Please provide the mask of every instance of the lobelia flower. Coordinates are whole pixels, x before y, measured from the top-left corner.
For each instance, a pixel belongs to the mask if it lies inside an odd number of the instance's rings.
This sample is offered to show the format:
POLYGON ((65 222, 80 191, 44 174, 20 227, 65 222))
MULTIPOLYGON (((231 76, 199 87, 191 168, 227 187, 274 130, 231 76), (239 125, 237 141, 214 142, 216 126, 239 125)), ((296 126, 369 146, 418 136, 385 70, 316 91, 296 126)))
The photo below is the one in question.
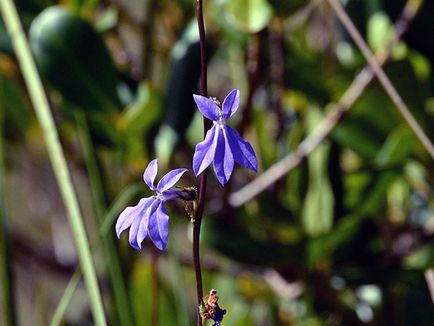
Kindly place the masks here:
POLYGON ((169 217, 163 203, 175 199, 182 198, 182 190, 178 190, 171 188, 176 184, 187 169, 183 168, 179 168, 171 171, 162 177, 155 188, 154 183, 158 169, 157 158, 150 162, 145 170, 143 177, 144 181, 151 190, 156 192, 156 195, 146 198, 142 198, 136 206, 127 207, 119 216, 116 225, 116 231, 118 238, 123 231, 130 228, 129 235, 129 243, 135 249, 140 250, 142 241, 146 238, 147 234, 158 249, 164 250, 168 241, 168 227, 169 217))
POLYGON ((200 174, 213 162, 214 171, 219 182, 223 185, 227 183, 233 171, 234 161, 245 167, 257 172, 257 158, 251 145, 241 137, 239 133, 226 124, 226 120, 230 118, 237 111, 240 100, 240 91, 235 89, 230 92, 225 98, 221 107, 219 102, 213 98, 209 99, 199 95, 193 95, 195 101, 201 114, 213 122, 213 127, 207 131, 205 139, 200 143, 196 145, 193 161, 193 170, 196 175, 200 174))

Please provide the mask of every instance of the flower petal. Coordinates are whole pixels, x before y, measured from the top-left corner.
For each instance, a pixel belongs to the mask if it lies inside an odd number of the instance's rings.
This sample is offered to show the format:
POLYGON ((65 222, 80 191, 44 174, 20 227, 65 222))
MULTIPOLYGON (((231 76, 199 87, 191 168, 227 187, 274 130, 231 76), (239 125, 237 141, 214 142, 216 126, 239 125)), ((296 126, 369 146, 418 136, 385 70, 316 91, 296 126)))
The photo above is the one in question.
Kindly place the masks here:
POLYGON ((149 222, 148 230, 150 238, 158 249, 164 250, 167 244, 168 240, 168 233, 169 217, 166 210, 161 201, 157 202, 152 205, 152 209, 149 222))
POLYGON ((142 198, 136 206, 132 206, 125 208, 123 212, 119 216, 115 227, 117 235, 119 239, 121 233, 125 230, 129 228, 133 222, 135 218, 141 219, 143 215, 145 210, 152 204, 153 198, 142 198))
POLYGON ((162 177, 157 186, 157 192, 162 193, 167 190, 173 187, 179 180, 182 176, 189 169, 183 168, 180 168, 170 171, 162 177))
POLYGON ((152 200, 148 206, 147 204, 146 210, 145 210, 138 228, 136 239, 137 246, 141 249, 143 240, 145 239, 148 233, 149 216, 152 208, 152 204, 156 201, 153 197, 152 200))
POLYGON ((138 216, 136 216, 131 226, 129 233, 129 242, 131 246, 137 250, 139 250, 142 248, 138 245, 137 240, 137 236, 140 223, 142 219, 138 216))
POLYGON ((214 121, 218 121, 219 119, 219 107, 213 102, 209 99, 205 97, 198 95, 193 94, 193 97, 196 103, 199 110, 202 114, 204 116, 210 120, 214 121))
POLYGON ((155 179, 157 175, 158 169, 158 163, 156 158, 149 163, 144 172, 143 178, 145 183, 147 184, 150 189, 154 191, 155 190, 154 183, 155 179))
POLYGON ((223 117, 226 120, 230 118, 237 110, 239 106, 240 100, 240 94, 239 90, 235 89, 228 94, 224 100, 222 105, 223 117))
POLYGON ((256 172, 258 165, 256 156, 254 151, 250 143, 244 140, 237 131, 226 125, 226 131, 230 145, 235 161, 239 164, 256 172))
POLYGON ((216 147, 214 159, 214 170, 217 178, 220 183, 224 186, 228 181, 232 173, 234 166, 234 158, 227 138, 225 128, 226 130, 227 126, 224 128, 218 128, 217 135, 216 147))
POLYGON ((216 129, 219 127, 215 125, 209 130, 208 129, 205 139, 201 142, 196 145, 195 152, 193 158, 193 170, 196 176, 200 174, 210 165, 214 158, 216 145, 216 129))

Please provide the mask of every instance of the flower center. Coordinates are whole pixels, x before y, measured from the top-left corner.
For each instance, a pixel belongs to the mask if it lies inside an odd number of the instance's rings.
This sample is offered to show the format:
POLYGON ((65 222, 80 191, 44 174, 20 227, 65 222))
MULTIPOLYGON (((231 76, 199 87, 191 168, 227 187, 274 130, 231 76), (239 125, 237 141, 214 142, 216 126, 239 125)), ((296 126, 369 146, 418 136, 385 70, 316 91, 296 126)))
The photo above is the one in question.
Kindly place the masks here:
POLYGON ((214 103, 220 108, 221 107, 221 103, 218 101, 216 97, 210 97, 209 99, 214 103))

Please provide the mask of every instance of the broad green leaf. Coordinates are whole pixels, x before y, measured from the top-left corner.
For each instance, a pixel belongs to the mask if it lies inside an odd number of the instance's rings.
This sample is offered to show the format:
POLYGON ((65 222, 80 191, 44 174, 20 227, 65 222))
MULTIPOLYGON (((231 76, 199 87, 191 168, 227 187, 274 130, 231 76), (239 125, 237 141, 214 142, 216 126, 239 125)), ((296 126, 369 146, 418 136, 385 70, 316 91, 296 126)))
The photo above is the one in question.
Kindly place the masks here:
POLYGON ((367 37, 368 43, 374 52, 377 52, 383 49, 385 44, 386 44, 390 38, 392 31, 392 26, 391 22, 389 18, 385 13, 377 12, 370 17, 368 21, 367 30, 367 37))
POLYGON ((59 6, 54 6, 46 9, 36 17, 31 26, 29 33, 29 40, 37 63, 41 73, 62 95, 66 99, 76 106, 89 110, 102 111, 117 111, 121 106, 117 93, 117 88, 120 81, 107 49, 100 35, 96 33, 89 23, 59 6))
POLYGON ((233 24, 242 31, 248 33, 255 33, 266 27, 270 20, 272 16, 272 9, 266 0, 231 0, 227 2, 225 9, 228 21, 233 24))
POLYGON ((270 131, 273 124, 271 119, 267 119, 268 114, 264 110, 258 111, 257 109, 254 113, 254 118, 255 126, 257 131, 258 137, 259 152, 261 153, 261 159, 264 169, 265 169, 272 165, 276 161, 277 155, 277 145, 275 140, 275 136, 270 131))
POLYGON ((408 157, 415 140, 415 136, 413 132, 406 126, 402 126, 393 130, 386 140, 383 146, 377 153, 375 161, 379 166, 393 166, 398 164, 402 164, 408 157))
MULTIPOLYGON (((334 196, 327 173, 328 155, 329 157, 329 144, 325 142, 312 152, 308 158, 309 176, 309 184, 306 196, 304 200, 303 213, 303 226, 307 234, 314 236, 326 233, 331 229, 333 221, 334 196)), ((324 115, 317 109, 311 107, 307 114, 307 129, 312 132, 322 119, 324 115)))
POLYGON ((389 220, 393 223, 402 225, 407 221, 407 217, 409 210, 410 188, 408 183, 403 177, 398 177, 391 185, 388 190, 387 196, 388 208, 388 214, 389 220))
POLYGON ((161 127, 155 139, 155 143, 154 143, 156 151, 157 156, 159 159, 159 165, 163 170, 167 168, 171 157, 177 144, 179 139, 179 135, 177 133, 173 128, 165 124, 161 126, 161 127))

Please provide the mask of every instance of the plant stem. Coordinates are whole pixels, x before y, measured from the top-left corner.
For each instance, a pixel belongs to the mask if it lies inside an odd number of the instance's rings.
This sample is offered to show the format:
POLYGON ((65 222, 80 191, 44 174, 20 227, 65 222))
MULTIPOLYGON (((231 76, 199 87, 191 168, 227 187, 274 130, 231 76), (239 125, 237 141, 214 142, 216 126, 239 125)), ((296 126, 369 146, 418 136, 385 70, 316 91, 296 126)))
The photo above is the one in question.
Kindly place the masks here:
MULTIPOLYGON (((102 238, 106 236, 112 229, 115 219, 132 198, 142 191, 143 187, 142 183, 137 183, 130 186, 120 193, 120 195, 114 201, 111 207, 106 212, 104 215, 103 222, 100 223, 98 236, 93 239, 91 247, 92 251, 99 247, 102 238)), ((61 322, 76 289, 80 281, 82 274, 80 269, 76 269, 68 283, 53 315, 50 326, 59 326, 61 322)))
MULTIPOLYGON (((13 287, 12 266, 12 260, 10 256, 9 247, 10 242, 8 238, 5 202, 6 186, 5 182, 4 149, 3 137, 4 135, 4 116, 5 108, 0 106, 0 286, 1 290, 0 297, 0 302, 2 306, 3 315, 0 319, 0 324, 4 324, 6 326, 12 326, 16 325, 15 299, 12 287, 13 287)), ((0 82, 0 92, 4 92, 3 87, 4 80, 1 77, 0 82)))
MULTIPOLYGON (((82 149, 88 175, 95 213, 99 224, 103 223, 104 219, 104 214, 107 208, 103 183, 99 166, 98 158, 94 148, 85 114, 77 110, 75 114, 82 149)), ((118 320, 122 326, 133 326, 132 315, 129 306, 129 302, 125 283, 122 274, 121 265, 113 239, 113 232, 101 235, 101 241, 102 247, 107 264, 112 284, 114 301, 116 307, 118 320)))
POLYGON ((47 98, 27 41, 20 22, 16 8, 12 0, 2 0, 0 4, 3 18, 14 49, 21 67, 21 70, 29 92, 30 98, 34 107, 38 119, 43 131, 44 139, 65 206, 76 245, 78 255, 88 292, 95 325, 102 326, 107 324, 104 312, 101 294, 98 286, 96 274, 84 225, 79 207, 78 200, 73 186, 71 177, 59 139, 52 114, 51 114, 47 98))
MULTIPOLYGON (((201 221, 203 214, 206 193, 207 177, 207 169, 201 175, 200 180, 198 200, 198 204, 193 225, 193 257, 196 279, 197 301, 199 306, 202 302, 203 294, 199 247, 201 221)), ((202 0, 196 0, 196 12, 200 41, 201 65, 200 90, 199 91, 200 95, 207 97, 207 54, 204 23, 203 16, 203 5, 202 0)), ((211 121, 203 117, 204 135, 204 139, 207 132, 211 127, 211 121)), ((202 319, 198 311, 197 316, 197 325, 202 326, 202 319)))

